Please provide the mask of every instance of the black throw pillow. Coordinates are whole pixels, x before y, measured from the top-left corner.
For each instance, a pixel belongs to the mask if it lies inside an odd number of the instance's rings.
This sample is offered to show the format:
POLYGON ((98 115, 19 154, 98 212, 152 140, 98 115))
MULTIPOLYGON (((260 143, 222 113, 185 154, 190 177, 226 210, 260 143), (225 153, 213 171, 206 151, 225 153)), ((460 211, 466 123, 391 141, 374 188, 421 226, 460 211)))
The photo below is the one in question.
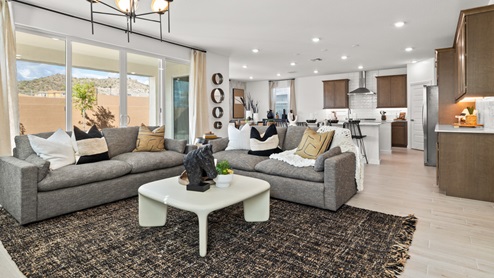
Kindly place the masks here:
POLYGON ((87 133, 74 126, 73 133, 73 137, 75 140, 76 145, 74 146, 76 150, 76 164, 80 164, 91 163, 105 160, 109 160, 108 149, 105 139, 94 124, 87 133))
POLYGON ((250 137, 250 149, 248 154, 260 156, 268 156, 274 153, 279 153, 283 151, 279 147, 279 139, 275 125, 270 125, 262 136, 256 128, 252 126, 250 137))

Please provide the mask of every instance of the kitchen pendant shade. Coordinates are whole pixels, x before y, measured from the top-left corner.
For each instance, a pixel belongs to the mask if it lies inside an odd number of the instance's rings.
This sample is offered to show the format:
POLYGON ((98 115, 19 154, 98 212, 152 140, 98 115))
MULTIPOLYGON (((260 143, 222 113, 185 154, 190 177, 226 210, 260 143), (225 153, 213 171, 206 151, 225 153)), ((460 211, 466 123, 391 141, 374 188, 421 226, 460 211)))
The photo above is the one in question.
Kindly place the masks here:
POLYGON ((139 0, 115 0, 115 3, 118 9, 123 12, 126 13, 130 13, 137 10, 139 0), (133 9, 131 9, 132 5, 134 6, 133 9))
POLYGON ((167 11, 168 11, 169 2, 165 0, 153 0, 151 6, 152 11, 155 12, 163 14, 164 13, 167 11))

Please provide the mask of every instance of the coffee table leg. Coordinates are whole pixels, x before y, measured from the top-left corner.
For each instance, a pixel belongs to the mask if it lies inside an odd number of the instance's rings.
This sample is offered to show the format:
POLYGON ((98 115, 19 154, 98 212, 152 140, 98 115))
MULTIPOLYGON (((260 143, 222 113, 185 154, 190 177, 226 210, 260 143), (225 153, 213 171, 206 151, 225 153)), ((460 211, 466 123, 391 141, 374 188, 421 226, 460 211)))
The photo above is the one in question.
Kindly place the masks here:
POLYGON ((166 222, 167 216, 167 205, 156 201, 139 194, 139 225, 145 227, 160 226, 164 226, 166 222))
POLYGON ((199 222, 199 253, 201 257, 205 257, 207 253, 208 230, 208 216, 209 212, 199 212, 195 214, 197 214, 199 222))
POLYGON ((244 217, 245 221, 250 222, 257 222, 266 221, 269 219, 270 209, 270 191, 268 190, 248 199, 243 201, 244 211, 244 217))

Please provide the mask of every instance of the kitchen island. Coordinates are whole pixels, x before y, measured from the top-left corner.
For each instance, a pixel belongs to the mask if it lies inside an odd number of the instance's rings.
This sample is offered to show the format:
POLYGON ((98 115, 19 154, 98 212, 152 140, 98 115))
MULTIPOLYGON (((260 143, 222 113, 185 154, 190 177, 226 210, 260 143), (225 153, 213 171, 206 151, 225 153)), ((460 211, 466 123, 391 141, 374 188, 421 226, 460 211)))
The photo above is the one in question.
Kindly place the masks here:
MULTIPOLYGON (((381 121, 360 121, 360 127, 362 134, 367 136, 363 139, 365 145, 367 157, 369 164, 380 164, 380 147, 381 125, 382 125, 381 121)), ((341 122, 332 125, 336 126, 341 127, 343 126, 343 122, 339 121, 341 122)), ((391 150, 391 139, 389 138, 389 150, 391 150)), ((384 147, 386 147, 386 143, 384 143, 384 147)), ((390 132, 389 137, 391 137, 390 132)))
POLYGON ((471 199, 494 202, 494 130, 487 130, 483 128, 456 128, 451 125, 437 125, 435 130, 438 135, 437 183, 440 189, 445 191, 446 195, 471 199))

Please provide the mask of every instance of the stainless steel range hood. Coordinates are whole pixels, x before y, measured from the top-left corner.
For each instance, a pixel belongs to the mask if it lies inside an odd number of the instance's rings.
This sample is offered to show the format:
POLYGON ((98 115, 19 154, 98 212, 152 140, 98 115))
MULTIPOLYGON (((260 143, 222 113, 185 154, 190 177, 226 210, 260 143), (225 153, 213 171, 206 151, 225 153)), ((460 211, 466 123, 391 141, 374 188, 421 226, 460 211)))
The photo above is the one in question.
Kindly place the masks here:
POLYGON ((372 94, 376 94, 376 93, 366 88, 366 73, 365 71, 361 71, 359 77, 359 88, 356 89, 348 93, 348 95, 357 95, 372 94))

